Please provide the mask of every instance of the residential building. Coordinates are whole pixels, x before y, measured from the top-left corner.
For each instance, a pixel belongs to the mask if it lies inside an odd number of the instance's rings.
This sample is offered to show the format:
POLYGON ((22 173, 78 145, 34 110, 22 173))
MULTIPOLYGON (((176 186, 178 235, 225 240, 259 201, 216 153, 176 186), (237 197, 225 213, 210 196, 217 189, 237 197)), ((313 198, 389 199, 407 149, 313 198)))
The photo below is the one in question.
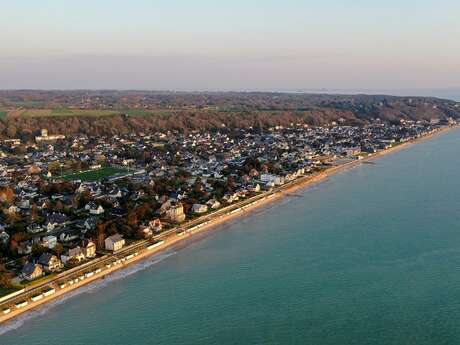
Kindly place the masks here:
POLYGON ((40 264, 30 263, 30 262, 25 264, 22 270, 22 278, 27 280, 30 281, 38 278, 42 276, 44 273, 42 266, 40 264))
POLYGON ((60 259, 56 256, 50 253, 44 253, 38 258, 38 263, 43 267, 45 271, 49 272, 53 272, 58 270, 62 268, 64 266, 63 265, 60 259))
POLYGON ((105 249, 114 252, 119 250, 122 249, 125 244, 125 240, 123 238, 120 234, 115 234, 105 239, 104 244, 105 242, 105 249))

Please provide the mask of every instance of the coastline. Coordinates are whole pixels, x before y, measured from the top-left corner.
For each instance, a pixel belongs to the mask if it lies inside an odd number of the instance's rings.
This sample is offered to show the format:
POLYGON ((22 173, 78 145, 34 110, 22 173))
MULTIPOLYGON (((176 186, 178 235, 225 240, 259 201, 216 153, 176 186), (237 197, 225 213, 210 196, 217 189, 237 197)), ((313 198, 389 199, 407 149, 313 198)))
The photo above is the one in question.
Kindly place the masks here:
MULTIPOLYGON (((380 151, 365 158, 360 160, 356 160, 328 168, 313 175, 299 178, 277 189, 272 193, 263 193, 267 195, 254 203, 248 204, 243 207, 238 208, 236 212, 229 212, 219 216, 210 215, 211 219, 205 224, 198 227, 195 226, 178 234, 167 236, 162 243, 160 242, 154 248, 150 249, 139 250, 138 254, 131 257, 116 265, 114 265, 72 284, 56 290, 55 292, 36 301, 18 309, 14 308, 6 315, 0 314, 0 324, 12 319, 26 312, 36 308, 83 286, 107 276, 116 271, 121 270, 148 257, 155 255, 195 235, 215 228, 222 224, 254 211, 271 203, 287 196, 293 192, 313 186, 325 180, 329 177, 335 174, 369 161, 372 161, 385 155, 399 151, 419 142, 430 139, 434 136, 451 130, 458 127, 445 127, 434 132, 385 150, 380 151)), ((20 295, 17 299, 21 299, 20 295)))

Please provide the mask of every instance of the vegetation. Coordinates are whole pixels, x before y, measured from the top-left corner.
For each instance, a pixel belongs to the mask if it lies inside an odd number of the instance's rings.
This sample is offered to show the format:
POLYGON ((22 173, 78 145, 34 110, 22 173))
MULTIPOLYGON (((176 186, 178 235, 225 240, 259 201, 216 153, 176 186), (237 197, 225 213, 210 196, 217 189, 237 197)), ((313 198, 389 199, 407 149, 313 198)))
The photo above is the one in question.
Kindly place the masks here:
POLYGON ((90 109, 80 109, 58 108, 52 109, 32 109, 24 110, 21 114, 21 116, 26 117, 69 117, 73 116, 92 117, 111 116, 120 114, 120 112, 108 110, 90 109))
POLYGON ((77 133, 83 133, 93 137, 119 135, 135 132, 142 132, 146 133, 171 130, 185 131, 196 130, 225 130, 225 128, 264 128, 296 124, 319 125, 329 124, 334 121, 349 125, 365 124, 376 118, 391 122, 398 122, 402 119, 415 120, 446 119, 450 117, 459 118, 460 114, 459 104, 453 101, 434 98, 354 95, 355 96, 270 93, 165 93, 139 91, 0 91, 0 109, 16 109, 10 111, 7 117, 0 115, 0 137, 16 137, 29 139, 38 134, 41 128, 47 128, 51 134, 73 135, 77 133))
POLYGON ((20 286, 23 288, 27 287, 31 287, 35 285, 37 285, 43 282, 53 278, 53 277, 57 276, 57 273, 51 273, 47 274, 42 276, 42 277, 32 280, 33 281, 23 280, 21 281, 20 286))
POLYGON ((169 109, 146 110, 147 109, 127 109, 119 111, 121 114, 125 114, 131 116, 166 116, 170 115, 175 112, 174 111, 169 109))
POLYGON ((11 281, 13 274, 7 270, 6 270, 5 266, 0 264, 0 295, 2 295, 6 294, 12 290, 13 288, 11 281))

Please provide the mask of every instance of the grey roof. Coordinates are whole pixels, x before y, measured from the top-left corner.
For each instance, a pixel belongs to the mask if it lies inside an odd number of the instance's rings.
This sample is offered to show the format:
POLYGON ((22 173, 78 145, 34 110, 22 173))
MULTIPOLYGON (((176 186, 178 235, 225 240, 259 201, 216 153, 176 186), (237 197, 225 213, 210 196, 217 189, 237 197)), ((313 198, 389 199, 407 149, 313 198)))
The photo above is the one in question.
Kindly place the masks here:
POLYGON ((51 259, 54 255, 50 253, 43 253, 38 260, 38 263, 43 265, 46 266, 48 265, 51 259))
POLYGON ((67 217, 65 215, 58 213, 53 213, 47 218, 47 222, 46 223, 58 224, 62 224, 66 222, 67 221, 67 217))
POLYGON ((35 270, 35 268, 36 264, 32 263, 26 263, 23 268, 22 271, 23 274, 28 275, 32 274, 35 270))
POLYGON ((113 241, 114 242, 120 241, 123 240, 123 239, 122 235, 118 234, 115 234, 107 238, 113 241))

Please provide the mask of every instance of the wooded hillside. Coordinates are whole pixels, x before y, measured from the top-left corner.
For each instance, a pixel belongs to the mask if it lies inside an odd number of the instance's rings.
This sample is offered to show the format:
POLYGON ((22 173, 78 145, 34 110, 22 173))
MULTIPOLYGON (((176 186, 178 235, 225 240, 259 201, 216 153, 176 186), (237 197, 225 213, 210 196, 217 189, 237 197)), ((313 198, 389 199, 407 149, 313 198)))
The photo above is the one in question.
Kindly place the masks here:
POLYGON ((269 93, 190 93, 131 91, 0 91, 0 137, 30 138, 38 133, 41 128, 47 128, 51 134, 56 133, 69 135, 79 133, 85 133, 93 136, 119 134, 133 132, 152 132, 162 130, 183 130, 262 127, 264 128, 279 125, 287 126, 293 123, 304 123, 312 125, 321 125, 342 119, 349 124, 361 124, 376 118, 389 121, 397 121, 401 119, 422 120, 456 118, 460 117, 460 108, 457 102, 434 98, 355 95, 354 96, 332 95, 269 93))

